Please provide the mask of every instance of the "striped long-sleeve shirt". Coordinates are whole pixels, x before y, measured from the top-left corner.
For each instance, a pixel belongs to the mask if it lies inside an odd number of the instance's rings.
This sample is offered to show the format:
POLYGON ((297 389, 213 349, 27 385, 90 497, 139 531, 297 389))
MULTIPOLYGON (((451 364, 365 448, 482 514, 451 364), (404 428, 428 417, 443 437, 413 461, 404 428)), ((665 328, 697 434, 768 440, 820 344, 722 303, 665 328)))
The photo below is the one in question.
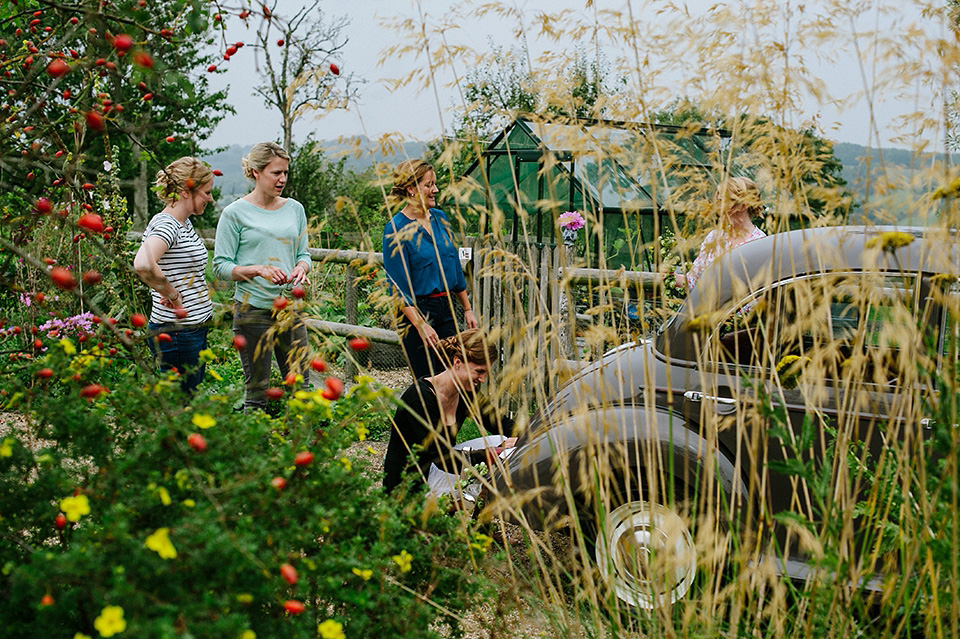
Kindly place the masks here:
POLYGON ((183 224, 169 214, 161 212, 152 218, 144 232, 142 238, 157 237, 167 244, 168 248, 160 258, 158 264, 163 273, 183 296, 182 304, 187 309, 187 318, 178 320, 173 309, 160 304, 163 297, 158 291, 152 290, 152 305, 150 321, 154 323, 171 323, 178 322, 185 325, 194 325, 204 323, 212 317, 213 306, 205 279, 205 271, 209 253, 188 218, 183 224))

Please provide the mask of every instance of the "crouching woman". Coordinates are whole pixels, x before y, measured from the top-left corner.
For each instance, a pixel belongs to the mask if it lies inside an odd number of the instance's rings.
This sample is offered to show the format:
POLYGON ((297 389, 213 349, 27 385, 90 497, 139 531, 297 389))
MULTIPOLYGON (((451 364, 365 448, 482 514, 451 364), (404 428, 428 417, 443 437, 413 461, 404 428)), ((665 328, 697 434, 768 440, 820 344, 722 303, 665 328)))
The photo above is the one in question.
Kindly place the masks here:
MULTIPOLYGON (((384 488, 390 493, 408 474, 417 474, 427 487, 431 465, 446 473, 460 473, 465 454, 454 451, 458 432, 468 416, 473 418, 485 432, 507 436, 512 433, 514 422, 508 418, 500 418, 477 394, 478 387, 485 382, 493 362, 498 360, 498 349, 477 329, 470 329, 439 341, 437 347, 446 368, 434 376, 419 378, 404 392, 396 412, 384 463, 384 488)), ((467 456, 470 463, 484 461, 492 448, 478 450, 467 456)), ((503 448, 515 446, 516 438, 508 438, 498 445, 503 448)))

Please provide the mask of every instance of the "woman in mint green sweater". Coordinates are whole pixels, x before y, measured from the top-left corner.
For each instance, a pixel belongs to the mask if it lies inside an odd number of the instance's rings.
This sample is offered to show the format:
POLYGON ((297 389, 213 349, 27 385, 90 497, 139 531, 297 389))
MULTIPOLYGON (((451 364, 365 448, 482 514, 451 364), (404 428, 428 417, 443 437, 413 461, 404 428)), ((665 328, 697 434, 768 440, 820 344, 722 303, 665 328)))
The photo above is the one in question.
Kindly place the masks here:
POLYGON ((221 214, 217 228, 213 265, 218 278, 236 282, 233 328, 235 335, 244 338, 237 341, 246 383, 245 410, 267 409, 267 398, 273 353, 284 378, 291 372, 304 376, 304 386, 308 385, 309 344, 305 324, 298 313, 286 311, 284 302, 274 303, 291 287, 309 284, 308 274, 311 266, 306 218, 303 206, 294 199, 281 197, 289 172, 289 153, 273 142, 263 142, 254 146, 249 155, 243 158, 244 175, 255 182, 255 190, 226 207, 221 214))

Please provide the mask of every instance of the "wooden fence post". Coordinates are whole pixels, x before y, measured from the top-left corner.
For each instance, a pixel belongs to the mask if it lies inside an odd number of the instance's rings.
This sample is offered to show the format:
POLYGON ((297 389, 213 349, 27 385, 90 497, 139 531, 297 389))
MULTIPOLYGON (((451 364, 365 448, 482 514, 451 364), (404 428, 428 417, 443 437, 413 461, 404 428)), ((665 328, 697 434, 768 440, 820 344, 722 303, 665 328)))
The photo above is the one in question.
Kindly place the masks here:
MULTIPOLYGON (((358 321, 358 301, 356 280, 357 278, 357 270, 352 262, 347 264, 345 274, 345 282, 346 286, 345 295, 345 323, 349 325, 357 325, 358 321)), ((349 383, 357 375, 357 367, 354 358, 355 354, 350 352, 348 348, 346 352, 346 360, 344 368, 344 376, 349 383)))

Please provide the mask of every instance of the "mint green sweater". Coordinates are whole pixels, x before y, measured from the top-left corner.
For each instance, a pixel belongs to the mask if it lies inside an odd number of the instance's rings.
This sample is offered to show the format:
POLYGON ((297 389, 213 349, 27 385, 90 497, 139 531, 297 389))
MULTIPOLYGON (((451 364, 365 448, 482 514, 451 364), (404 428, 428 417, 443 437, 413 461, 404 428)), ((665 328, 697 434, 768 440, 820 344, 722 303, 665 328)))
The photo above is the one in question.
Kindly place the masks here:
MULTIPOLYGON (((243 199, 238 199, 223 210, 217 226, 213 264, 214 270, 218 278, 232 281, 233 270, 238 266, 261 264, 279 268, 289 275, 299 261, 311 265, 307 225, 304 207, 294 199, 289 198, 280 209, 271 211, 260 208, 243 199)), ((256 277, 251 280, 237 282, 234 299, 256 308, 267 309, 272 307, 274 299, 281 295, 287 287, 276 285, 261 277, 256 277)))

